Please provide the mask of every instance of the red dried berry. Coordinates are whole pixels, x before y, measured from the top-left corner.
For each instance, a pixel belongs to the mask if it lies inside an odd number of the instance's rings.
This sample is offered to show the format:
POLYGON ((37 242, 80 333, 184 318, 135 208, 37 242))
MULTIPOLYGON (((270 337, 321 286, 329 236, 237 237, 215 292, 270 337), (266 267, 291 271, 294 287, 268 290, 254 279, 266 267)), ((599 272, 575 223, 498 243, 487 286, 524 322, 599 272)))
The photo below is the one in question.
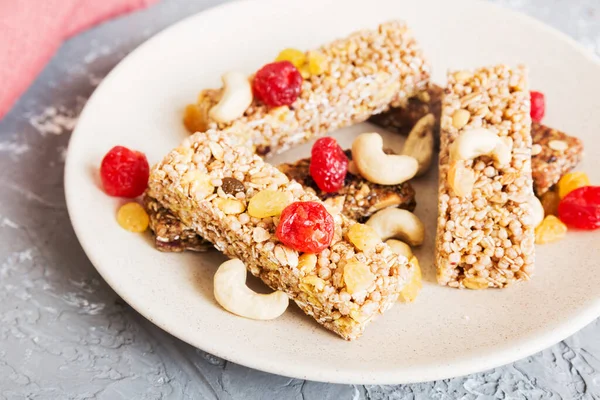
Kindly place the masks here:
POLYGON ((101 163, 100 172, 103 187, 106 193, 112 196, 131 198, 135 198, 143 193, 147 187, 149 175, 149 165, 146 157, 143 153, 131 150, 121 146, 115 146, 106 154, 101 163))
POLYGON ((537 122, 541 122, 544 116, 545 112, 545 98, 543 93, 535 91, 530 91, 531 105, 531 109, 530 114, 533 121, 537 122))
POLYGON ((336 140, 330 137, 324 137, 316 141, 313 145, 309 170, 314 181, 321 190, 328 193, 338 191, 343 187, 345 178, 347 173, 348 163, 348 159, 342 149, 338 144, 336 140))
POLYGON ((319 253, 328 247, 333 239, 334 231, 334 224, 333 217, 330 215, 322 204, 315 202, 295 202, 286 207, 282 212, 280 216, 280 221, 276 230, 276 236, 285 245, 300 252, 315 253, 319 253))
POLYGON ((300 94, 303 79, 297 68, 290 61, 278 61, 263 66, 255 75, 253 82, 253 89, 256 96, 267 105, 271 107, 290 105, 297 99, 300 94))
POLYGON ((600 228, 600 186, 585 186, 574 190, 565 196, 560 202, 558 208, 558 215, 561 221, 571 227, 587 230, 594 230, 600 228))

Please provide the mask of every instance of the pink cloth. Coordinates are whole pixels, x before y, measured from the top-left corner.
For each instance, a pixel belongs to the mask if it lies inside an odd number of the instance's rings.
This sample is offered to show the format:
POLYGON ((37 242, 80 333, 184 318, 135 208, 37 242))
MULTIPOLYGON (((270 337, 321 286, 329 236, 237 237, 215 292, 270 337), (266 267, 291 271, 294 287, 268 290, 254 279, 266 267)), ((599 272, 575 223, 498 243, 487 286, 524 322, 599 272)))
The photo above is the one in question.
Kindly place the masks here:
POLYGON ((0 0, 0 120, 7 113, 18 98, 28 87, 44 67, 65 39, 109 18, 147 6, 157 0, 0 0))

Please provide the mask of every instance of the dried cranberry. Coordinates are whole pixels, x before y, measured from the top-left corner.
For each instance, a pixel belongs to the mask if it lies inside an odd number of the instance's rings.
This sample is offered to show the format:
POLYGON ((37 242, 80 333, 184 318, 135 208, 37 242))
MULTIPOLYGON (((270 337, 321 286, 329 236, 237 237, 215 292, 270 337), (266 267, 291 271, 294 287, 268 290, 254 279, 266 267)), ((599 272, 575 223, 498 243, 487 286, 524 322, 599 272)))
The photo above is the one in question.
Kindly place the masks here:
POLYGON ((571 227, 587 230, 594 230, 600 228, 600 186, 585 186, 574 190, 565 196, 560 202, 558 208, 558 214, 561 221, 571 227))
POLYGON ((530 91, 531 105, 531 109, 530 114, 532 119, 536 122, 540 122, 544 116, 545 112, 545 98, 543 93, 535 91, 530 91))
POLYGON ((147 186, 149 175, 149 165, 145 155, 140 152, 131 150, 122 146, 115 146, 106 154, 101 163, 100 172, 103 187, 106 193, 112 196, 131 198, 135 198, 143 193, 147 186))
POLYGON ((253 82, 253 89, 256 96, 267 105, 271 107, 290 105, 297 99, 300 94, 303 79, 297 68, 290 61, 278 61, 263 66, 255 75, 253 82))
POLYGON ((276 230, 276 236, 285 245, 301 252, 316 253, 321 252, 329 246, 333 238, 334 230, 334 224, 333 217, 330 215, 322 204, 315 202, 295 202, 286 207, 282 212, 280 216, 280 221, 276 230))
POLYGON ((342 149, 338 144, 336 140, 330 137, 325 137, 316 141, 313 145, 309 170, 314 181, 321 190, 328 193, 338 191, 343 187, 345 178, 347 173, 348 163, 348 159, 342 149))

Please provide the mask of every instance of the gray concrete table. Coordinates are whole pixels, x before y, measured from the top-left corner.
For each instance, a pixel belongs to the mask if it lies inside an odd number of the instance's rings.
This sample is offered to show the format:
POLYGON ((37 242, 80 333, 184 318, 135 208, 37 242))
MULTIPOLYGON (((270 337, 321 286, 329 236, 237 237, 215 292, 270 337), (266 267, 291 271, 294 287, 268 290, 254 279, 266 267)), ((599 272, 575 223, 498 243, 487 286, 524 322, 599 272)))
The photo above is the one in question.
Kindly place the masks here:
MULTIPOLYGON (((218 3, 214 0, 165 0, 150 9, 103 24, 68 41, 9 115, 0 122, 0 399, 366 399, 449 399, 453 398, 570 399, 600 399, 600 321, 596 321, 572 337, 542 352, 504 367, 460 378, 412 385, 384 386, 333 385, 286 378, 253 370, 222 360, 177 340, 151 324, 123 302, 100 277, 83 252, 70 225, 65 205, 62 180, 65 150, 77 113, 100 80, 129 52, 153 34, 184 17, 218 3)), ((600 55, 600 0, 502 0, 497 2, 531 15, 569 34, 594 52, 600 55)))

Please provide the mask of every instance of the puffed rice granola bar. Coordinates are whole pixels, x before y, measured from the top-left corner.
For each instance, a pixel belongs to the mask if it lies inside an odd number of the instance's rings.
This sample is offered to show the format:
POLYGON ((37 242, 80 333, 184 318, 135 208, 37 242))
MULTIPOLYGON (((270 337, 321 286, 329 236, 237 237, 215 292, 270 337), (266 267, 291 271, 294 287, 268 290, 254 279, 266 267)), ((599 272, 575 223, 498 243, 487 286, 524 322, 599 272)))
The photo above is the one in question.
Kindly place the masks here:
MULTIPOLYGON (((203 115, 201 126, 193 129, 202 131, 211 128, 223 129, 229 127, 236 131, 243 125, 251 128, 251 141, 260 155, 280 153, 296 145, 340 128, 367 120, 370 116, 386 110, 391 106, 405 106, 408 98, 424 90, 429 82, 430 68, 412 34, 403 21, 394 21, 380 24, 377 29, 358 31, 343 39, 338 39, 316 50, 325 56, 326 66, 323 73, 312 75, 304 80, 299 98, 289 107, 285 106, 270 108, 255 99, 242 117, 229 123, 217 123, 208 117, 208 112, 220 99, 223 89, 208 89, 201 92, 196 105, 198 114, 203 115)), ((249 138, 243 136, 240 141, 245 144, 249 138)))
POLYGON ((532 145, 529 89, 526 67, 509 68, 505 64, 471 71, 457 71, 448 74, 448 84, 442 103, 439 201, 436 245, 436 262, 438 283, 459 288, 483 289, 489 287, 504 287, 516 281, 527 280, 532 276, 534 264, 534 233, 532 209, 528 201, 533 195, 531 168, 531 149, 532 145), (449 147, 465 129, 484 127, 511 142, 511 162, 504 166, 496 166, 490 157, 480 157, 470 161, 461 161, 467 168, 474 171, 476 179, 472 194, 462 197, 455 195, 448 182, 448 173, 450 166, 449 147))
POLYGON ((335 222, 334 239, 329 247, 317 255, 301 254, 279 242, 275 234, 278 217, 258 218, 250 217, 245 211, 249 200, 260 191, 268 189, 289 193, 292 201, 320 201, 316 195, 308 192, 298 183, 290 180, 278 169, 266 163, 246 147, 236 145, 238 140, 220 131, 209 131, 193 135, 181 146, 171 152, 152 170, 149 181, 148 196, 155 199, 227 256, 241 259, 252 274, 260 278, 273 290, 282 290, 290 296, 306 314, 314 317, 318 322, 347 340, 357 339, 362 333, 369 321, 389 308, 395 303, 413 268, 405 257, 394 254, 386 244, 381 243, 365 251, 359 251, 345 238, 348 228, 355 223, 334 210, 330 209, 335 222), (240 182, 235 192, 225 193, 224 183, 228 178, 240 182), (359 279, 366 288, 352 293, 346 282, 359 279), (370 272, 359 277, 354 274, 356 262, 370 272))

